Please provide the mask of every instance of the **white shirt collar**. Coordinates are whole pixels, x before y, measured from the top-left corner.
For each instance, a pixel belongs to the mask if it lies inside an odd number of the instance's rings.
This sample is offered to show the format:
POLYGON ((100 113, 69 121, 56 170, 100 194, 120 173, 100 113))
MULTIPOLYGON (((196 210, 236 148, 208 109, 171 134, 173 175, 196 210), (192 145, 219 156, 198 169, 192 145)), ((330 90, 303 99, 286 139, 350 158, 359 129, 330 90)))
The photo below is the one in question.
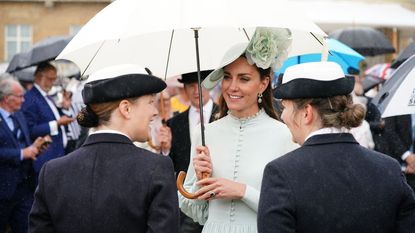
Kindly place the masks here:
POLYGON ((98 130, 90 133, 90 135, 95 134, 109 133, 114 134, 119 134, 125 136, 131 140, 131 138, 127 135, 121 132, 116 130, 106 129, 104 130, 98 130))
POLYGON ((312 132, 308 135, 304 141, 304 142, 308 140, 311 137, 316 135, 327 134, 344 133, 348 132, 349 131, 345 128, 326 127, 327 128, 322 128, 318 130, 312 132))
MULTIPOLYGON (((213 102, 210 98, 209 100, 203 107, 203 112, 205 113, 210 112, 213 106, 213 102)), ((189 111, 189 113, 194 114, 195 112, 198 116, 199 115, 198 110, 197 108, 191 105, 189 111)))
POLYGON ((4 117, 2 118, 6 119, 12 114, 1 107, 0 108, 0 114, 4 117))
POLYGON ((35 83, 34 84, 34 88, 35 86, 38 90, 42 95, 42 96, 46 97, 47 95, 47 93, 41 89, 41 87, 35 83))

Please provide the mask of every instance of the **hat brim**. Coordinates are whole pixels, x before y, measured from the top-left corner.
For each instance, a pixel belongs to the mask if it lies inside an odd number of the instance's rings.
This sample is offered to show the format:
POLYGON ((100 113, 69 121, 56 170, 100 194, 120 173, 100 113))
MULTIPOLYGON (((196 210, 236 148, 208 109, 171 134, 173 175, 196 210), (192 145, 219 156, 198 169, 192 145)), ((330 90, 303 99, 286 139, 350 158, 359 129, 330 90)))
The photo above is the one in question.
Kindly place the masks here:
POLYGON ((245 43, 240 43, 235 45, 229 49, 223 58, 220 66, 208 75, 202 83, 202 86, 207 89, 212 89, 222 80, 224 75, 223 68, 233 62, 246 52, 245 51, 249 43, 247 42, 243 42, 245 43))
POLYGON ((323 81, 304 78, 298 78, 277 86, 274 91, 274 97, 278 99, 291 99, 314 98, 323 98, 349 94, 353 91, 354 87, 355 80, 353 76, 349 76, 345 75, 347 76, 341 78, 329 81, 323 81))
POLYGON ((82 92, 83 99, 85 104, 90 104, 101 103, 130 98, 137 97, 150 94, 155 94, 165 89, 167 85, 164 81, 157 77, 151 75, 143 74, 128 74, 126 75, 122 75, 117 77, 94 81, 85 84, 84 88, 82 92))
MULTIPOLYGON (((181 75, 181 78, 177 79, 179 83, 186 84, 197 83, 198 81, 198 75, 197 70, 196 72, 192 72, 184 74, 181 75)), ((202 81, 214 70, 201 70, 200 73, 202 81)))

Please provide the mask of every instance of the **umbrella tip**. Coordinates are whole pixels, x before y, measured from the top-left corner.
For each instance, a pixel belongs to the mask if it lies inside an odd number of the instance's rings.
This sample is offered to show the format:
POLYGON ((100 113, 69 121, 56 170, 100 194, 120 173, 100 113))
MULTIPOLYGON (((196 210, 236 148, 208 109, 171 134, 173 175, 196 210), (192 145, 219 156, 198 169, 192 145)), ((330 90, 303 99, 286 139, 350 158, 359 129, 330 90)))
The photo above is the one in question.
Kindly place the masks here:
POLYGON ((150 75, 152 75, 152 73, 150 69, 146 67, 145 68, 146 72, 150 75))

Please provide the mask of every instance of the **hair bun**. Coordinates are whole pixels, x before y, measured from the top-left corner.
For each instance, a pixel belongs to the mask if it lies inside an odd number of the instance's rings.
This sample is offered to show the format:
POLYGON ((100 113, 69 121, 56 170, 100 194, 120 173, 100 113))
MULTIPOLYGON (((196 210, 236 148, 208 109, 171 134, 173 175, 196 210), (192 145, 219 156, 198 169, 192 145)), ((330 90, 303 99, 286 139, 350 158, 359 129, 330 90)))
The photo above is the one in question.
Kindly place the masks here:
POLYGON ((89 106, 85 106, 87 107, 82 108, 80 112, 78 114, 76 118, 78 122, 81 126, 89 128, 98 126, 99 120, 98 116, 95 114, 89 106))

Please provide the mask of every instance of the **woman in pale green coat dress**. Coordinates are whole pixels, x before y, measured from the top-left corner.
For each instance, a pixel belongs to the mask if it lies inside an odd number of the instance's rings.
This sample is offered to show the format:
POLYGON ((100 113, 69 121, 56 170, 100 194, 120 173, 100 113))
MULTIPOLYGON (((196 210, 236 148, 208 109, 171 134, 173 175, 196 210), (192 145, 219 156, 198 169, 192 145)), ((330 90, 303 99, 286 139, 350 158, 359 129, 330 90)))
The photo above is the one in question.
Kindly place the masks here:
POLYGON ((199 135, 193 135, 193 141, 191 153, 192 161, 189 165, 187 177, 183 186, 189 191, 194 192, 199 198, 192 200, 187 199, 179 195, 181 210, 194 220, 204 225, 203 233, 211 232, 224 233, 257 232, 257 209, 264 166, 270 161, 294 149, 298 146, 292 142, 290 132, 284 124, 277 120, 277 116, 272 106, 272 96, 271 83, 272 68, 281 64, 284 59, 291 41, 291 33, 288 29, 272 30, 263 27, 257 31, 249 45, 245 44, 239 44, 230 49, 224 57, 224 65, 210 74, 205 80, 203 84, 206 88, 211 88, 221 81, 220 119, 207 125, 205 130, 206 146, 201 146, 201 140, 199 135), (279 48, 269 54, 270 62, 263 62, 258 59, 258 50, 263 51, 269 49, 279 48), (202 173, 208 173, 210 178, 202 179, 202 173), (276 44, 268 44, 270 40, 276 44), (262 48, 258 43, 264 43, 262 48))

